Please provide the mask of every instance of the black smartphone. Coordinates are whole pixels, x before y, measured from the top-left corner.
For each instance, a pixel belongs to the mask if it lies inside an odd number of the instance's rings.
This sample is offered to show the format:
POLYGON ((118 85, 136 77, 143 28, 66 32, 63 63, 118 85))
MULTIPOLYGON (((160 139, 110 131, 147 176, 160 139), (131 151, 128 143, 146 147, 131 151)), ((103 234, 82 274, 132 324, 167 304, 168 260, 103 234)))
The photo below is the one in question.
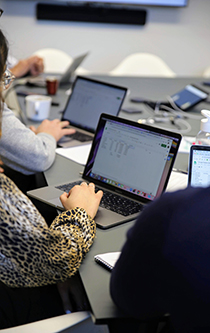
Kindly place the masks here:
POLYGON ((200 102, 206 100, 208 96, 208 93, 200 88, 199 88, 192 84, 190 84, 185 87, 185 88, 173 95, 171 97, 174 102, 178 107, 184 111, 186 111, 188 110, 200 102))

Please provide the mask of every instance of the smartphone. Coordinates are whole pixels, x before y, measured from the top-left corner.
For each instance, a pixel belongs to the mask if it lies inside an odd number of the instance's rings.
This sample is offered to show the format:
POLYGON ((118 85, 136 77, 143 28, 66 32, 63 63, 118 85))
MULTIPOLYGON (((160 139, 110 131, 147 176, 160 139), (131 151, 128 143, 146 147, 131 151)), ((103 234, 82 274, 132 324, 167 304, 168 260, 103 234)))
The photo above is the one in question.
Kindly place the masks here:
POLYGON ((188 185, 195 187, 206 187, 210 186, 210 177, 209 173, 210 157, 210 146, 202 145, 192 145, 190 149, 189 159, 188 174, 188 185))
POLYGON ((178 107, 184 111, 186 111, 202 101, 206 100, 208 96, 208 93, 200 88, 199 88, 192 84, 190 84, 185 87, 185 88, 173 95, 171 97, 174 102, 178 107))

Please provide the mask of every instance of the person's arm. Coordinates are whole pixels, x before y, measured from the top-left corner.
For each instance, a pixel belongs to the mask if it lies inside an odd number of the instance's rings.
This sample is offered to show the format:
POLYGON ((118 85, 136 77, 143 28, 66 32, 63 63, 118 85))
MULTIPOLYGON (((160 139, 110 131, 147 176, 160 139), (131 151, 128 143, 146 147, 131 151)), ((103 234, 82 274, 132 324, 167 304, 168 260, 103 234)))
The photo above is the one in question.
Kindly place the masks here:
POLYGON ((56 141, 64 135, 71 134, 72 130, 63 128, 69 123, 61 123, 58 119, 53 121, 45 120, 36 130, 35 128, 29 129, 16 118, 13 112, 7 108, 6 104, 4 104, 4 108, 2 116, 2 135, 0 141, 0 156, 5 165, 7 165, 13 169, 27 175, 47 170, 51 166, 54 161, 55 157, 56 141))
POLYGON ((16 118, 13 112, 8 109, 4 103, 4 108, 2 116, 2 135, 0 141, 0 154, 1 158, 5 165, 7 165, 17 171, 19 171, 25 174, 32 174, 35 172, 43 171, 49 168, 52 164, 54 160, 55 156, 56 141, 51 135, 43 133, 36 135, 16 118))
POLYGON ((8 54, 7 61, 7 63, 6 64, 9 69, 11 69, 13 67, 17 65, 18 61, 19 60, 10 54, 8 54))
MULTIPOLYGON (((50 284, 65 280, 74 274, 77 270, 93 242, 96 231, 96 225, 90 213, 97 210, 102 194, 101 190, 95 194, 94 188, 81 186, 75 190, 80 191, 82 200, 77 200, 78 204, 83 207, 89 205, 87 211, 83 208, 76 208, 65 211, 55 219, 49 229, 45 221, 28 198, 15 186, 13 182, 3 175, 0 175, 1 194, 0 201, 0 232, 1 238, 0 249, 0 253, 4 253, 5 260, 1 261, 0 280, 9 286, 14 287, 32 287, 50 284)), ((68 205, 74 205, 73 197, 75 197, 74 190, 68 198, 68 205)))
POLYGON ((28 73, 33 76, 36 76, 42 73, 44 69, 44 64, 43 59, 35 55, 25 59, 17 61, 16 64, 9 66, 10 69, 13 74, 18 78, 23 76, 27 74, 28 73))

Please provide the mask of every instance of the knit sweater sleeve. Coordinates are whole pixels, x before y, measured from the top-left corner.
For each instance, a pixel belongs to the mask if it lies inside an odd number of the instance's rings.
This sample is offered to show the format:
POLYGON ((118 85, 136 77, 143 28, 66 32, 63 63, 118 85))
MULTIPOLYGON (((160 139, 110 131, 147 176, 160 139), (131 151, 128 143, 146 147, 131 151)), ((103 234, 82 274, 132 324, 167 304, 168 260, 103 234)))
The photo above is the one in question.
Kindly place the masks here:
POLYGON ((2 135, 0 141, 0 156, 3 162, 8 166, 15 170, 27 175, 32 174, 36 172, 41 172, 47 170, 52 164, 54 162, 55 156, 56 141, 53 136, 46 133, 40 133, 37 135, 23 124, 14 114, 12 111, 7 108, 5 103, 2 116, 2 135))
POLYGON ((73 275, 77 270, 93 242, 96 231, 96 227, 95 223, 88 215, 84 209, 78 208, 64 212, 56 217, 50 228, 31 202, 13 183, 13 182, 3 175, 0 178, 0 276, 0 280, 11 287, 30 287, 41 286, 54 283, 58 281, 63 281, 73 275))

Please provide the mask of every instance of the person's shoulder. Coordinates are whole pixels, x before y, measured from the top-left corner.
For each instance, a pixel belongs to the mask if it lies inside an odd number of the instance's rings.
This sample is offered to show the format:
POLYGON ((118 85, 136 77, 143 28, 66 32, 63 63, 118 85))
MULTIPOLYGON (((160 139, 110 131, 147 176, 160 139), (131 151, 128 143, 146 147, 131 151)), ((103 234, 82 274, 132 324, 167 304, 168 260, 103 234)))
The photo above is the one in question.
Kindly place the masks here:
POLYGON ((184 189, 173 192, 168 192, 164 193, 163 198, 171 201, 177 200, 178 201, 183 201, 183 199, 186 203, 188 200, 192 200, 195 198, 197 199, 198 197, 203 196, 209 196, 210 194, 210 187, 196 187, 188 186, 184 189))
POLYGON ((3 104, 3 112, 12 112, 7 105, 5 101, 3 104))
POLYGON ((4 101, 3 108, 2 117, 8 116, 6 117, 11 116, 15 118, 15 115, 13 111, 9 108, 5 102, 4 101))
POLYGON ((9 54, 7 58, 7 64, 8 68, 11 68, 15 66, 15 64, 16 66, 18 62, 17 57, 16 59, 13 55, 9 54))
POLYGON ((160 198, 161 201, 173 201, 177 200, 179 201, 186 200, 195 196, 197 197, 200 194, 205 192, 209 192, 210 195, 210 187, 206 188, 197 187, 197 188, 191 186, 187 186, 185 189, 181 189, 177 191, 171 192, 164 192, 160 198))
MULTIPOLYGON (((149 219, 153 219, 155 216, 155 220, 158 221, 162 219, 166 220, 176 212, 176 214, 181 211, 185 210, 185 207, 191 207, 192 203, 197 203, 198 197, 201 202, 200 198, 209 197, 210 195, 210 187, 205 189, 203 188, 199 188, 187 187, 187 188, 180 190, 172 192, 165 192, 160 196, 150 203, 145 208, 143 212, 143 217, 149 219)), ((190 208, 191 212, 192 208, 190 208)))

